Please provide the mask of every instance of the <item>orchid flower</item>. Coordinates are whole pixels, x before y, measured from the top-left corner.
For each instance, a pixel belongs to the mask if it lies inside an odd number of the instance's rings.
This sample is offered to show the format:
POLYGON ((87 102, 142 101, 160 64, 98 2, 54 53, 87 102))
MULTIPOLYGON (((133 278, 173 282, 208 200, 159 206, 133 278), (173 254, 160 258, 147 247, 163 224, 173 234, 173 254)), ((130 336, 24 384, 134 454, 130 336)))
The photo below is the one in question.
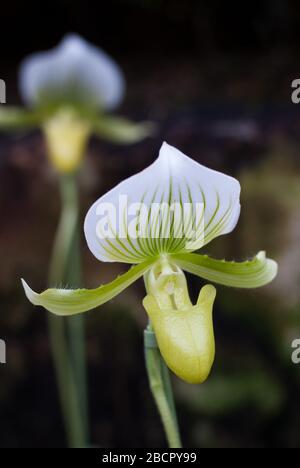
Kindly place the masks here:
POLYGON ((8 130, 27 129, 38 127, 43 129, 47 144, 49 157, 54 166, 59 172, 66 173, 75 171, 80 164, 88 138, 93 134, 114 142, 125 143, 131 143, 142 139, 151 132, 151 125, 147 123, 139 124, 132 123, 125 119, 108 115, 121 103, 125 90, 125 81, 119 66, 105 52, 89 43, 76 34, 69 34, 52 50, 33 54, 24 60, 20 67, 19 80, 19 86, 21 95, 28 108, 24 109, 13 107, 2 107, 0 113, 0 129, 8 130))
POLYGON ((172 146, 164 143, 156 161, 143 171, 125 180, 94 203, 87 214, 84 226, 85 236, 90 250, 101 262, 122 262, 134 265, 128 271, 111 282, 94 289, 49 289, 39 294, 35 292, 22 280, 27 298, 35 305, 42 306, 54 314, 69 316, 93 309, 110 300, 144 275, 147 293, 143 303, 152 324, 160 351, 169 368, 178 376, 188 382, 195 383, 202 382, 207 378, 214 360, 215 347, 212 318, 212 308, 217 290, 210 284, 203 287, 196 305, 191 305, 184 270, 214 283, 241 288, 256 288, 271 282, 277 273, 277 262, 266 258, 265 252, 258 253, 253 259, 240 263, 213 259, 205 255, 194 252, 207 244, 216 237, 231 232, 237 224, 240 212, 240 184, 236 179, 205 167, 194 161, 172 146))

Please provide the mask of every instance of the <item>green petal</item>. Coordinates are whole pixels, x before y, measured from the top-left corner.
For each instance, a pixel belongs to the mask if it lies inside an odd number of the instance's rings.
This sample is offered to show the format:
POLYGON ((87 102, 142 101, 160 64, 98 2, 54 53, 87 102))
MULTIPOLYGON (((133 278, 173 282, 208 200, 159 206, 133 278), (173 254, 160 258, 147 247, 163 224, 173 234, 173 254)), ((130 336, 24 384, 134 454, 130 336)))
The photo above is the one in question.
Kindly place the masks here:
POLYGON ((215 288, 211 285, 204 286, 200 292, 197 304, 193 306, 190 300, 184 275, 181 271, 180 280, 176 286, 172 297, 158 288, 146 296, 143 302, 144 307, 150 318, 161 354, 169 368, 179 377, 189 383, 202 383, 207 379, 213 363, 215 354, 215 346, 212 315, 212 309, 216 294, 215 288))
POLYGON ((12 107, 2 106, 0 110, 0 129, 9 130, 24 129, 33 128, 39 125, 41 119, 37 113, 29 111, 16 107, 12 107))
POLYGON ((111 117, 103 116, 93 124, 93 129, 95 134, 100 136, 105 139, 111 141, 115 143, 122 143, 129 144, 137 142, 149 136, 154 132, 154 126, 151 122, 135 123, 131 122, 123 118, 111 117))
POLYGON ((23 279, 22 282, 26 296, 34 305, 42 306, 49 311, 57 315, 64 316, 68 316, 73 315, 93 309, 110 300, 120 293, 147 272, 154 261, 150 260, 133 267, 125 273, 114 280, 110 283, 101 286, 95 289, 79 289, 75 290, 65 289, 48 289, 39 294, 33 291, 23 279))
POLYGON ((265 252, 260 252, 251 260, 239 263, 235 262, 230 262, 223 260, 216 260, 204 255, 190 253, 173 255, 172 258, 177 265, 184 270, 210 281, 227 286, 243 288, 255 288, 263 286, 269 283, 276 277, 278 269, 277 263, 273 260, 266 258, 265 252))

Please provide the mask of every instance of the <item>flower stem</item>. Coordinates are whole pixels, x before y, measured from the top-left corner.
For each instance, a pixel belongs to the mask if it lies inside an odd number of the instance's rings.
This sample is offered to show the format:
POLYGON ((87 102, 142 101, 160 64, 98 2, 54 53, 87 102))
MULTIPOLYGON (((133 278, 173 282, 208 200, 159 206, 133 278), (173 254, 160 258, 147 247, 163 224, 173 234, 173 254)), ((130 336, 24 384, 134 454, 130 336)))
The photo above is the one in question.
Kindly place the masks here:
POLYGON ((180 448, 182 447, 178 425, 173 393, 168 369, 163 359, 157 346, 154 333, 150 323, 148 327, 144 332, 144 344, 146 365, 150 387, 152 393, 158 409, 164 428, 168 442, 169 448, 180 448))
POLYGON ((83 447, 85 443, 85 438, 83 428, 81 423, 81 419, 80 409, 78 403, 78 398, 73 369, 69 357, 68 348, 66 342, 64 318, 48 314, 48 326, 53 359, 57 382, 59 395, 68 443, 71 448, 83 447))
POLYGON ((164 360, 160 355, 161 360, 162 376, 164 386, 166 393, 167 399, 169 403, 172 413, 178 431, 178 422, 176 409, 175 405, 174 396, 171 383, 170 374, 169 370, 164 360))
MULTIPOLYGON (((84 338, 84 320, 82 316, 64 318, 53 316, 49 314, 49 331, 53 357, 61 403, 69 445, 73 447, 83 447, 87 445, 88 439, 88 409, 86 385, 86 372, 84 338)), ((53 250, 49 275, 49 282, 51 286, 61 286, 76 287, 80 286, 80 245, 78 229, 78 221, 79 213, 77 184, 75 175, 62 176, 60 181, 62 210, 53 250)))

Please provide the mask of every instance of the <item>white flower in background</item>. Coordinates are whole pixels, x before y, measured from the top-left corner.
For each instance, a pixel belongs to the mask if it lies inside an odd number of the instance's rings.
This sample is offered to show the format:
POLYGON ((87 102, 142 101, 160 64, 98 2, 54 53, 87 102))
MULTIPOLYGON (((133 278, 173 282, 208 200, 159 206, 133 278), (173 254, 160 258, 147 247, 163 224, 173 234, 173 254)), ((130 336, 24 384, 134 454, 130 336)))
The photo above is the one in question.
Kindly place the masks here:
POLYGON ((24 60, 20 68, 20 91, 25 102, 31 105, 36 106, 46 101, 65 101, 76 102, 108 110, 112 110, 118 106, 123 98, 125 89, 125 81, 122 71, 112 58, 103 51, 86 41, 76 34, 70 34, 65 36, 59 45, 50 51, 35 53, 24 60))
POLYGON ((62 173, 70 173, 77 170, 82 160, 89 137, 93 134, 110 141, 117 143, 133 143, 142 139, 152 133, 153 127, 150 123, 135 124, 125 119, 110 115, 106 112, 114 110, 122 101, 125 90, 125 82, 122 71, 112 58, 100 49, 74 34, 68 34, 58 46, 49 51, 35 53, 25 59, 20 66, 19 83, 20 91, 24 101, 30 107, 26 109, 14 108, 5 106, 0 108, 0 129, 7 130, 30 129, 36 127, 42 128, 46 140, 49 158, 56 169, 62 173))
MULTIPOLYGON (((144 276, 147 292, 143 304, 151 320, 160 350, 167 364, 178 376, 191 383, 201 382, 207 378, 213 362, 215 349, 212 319, 212 308, 216 292, 212 285, 202 287, 197 304, 193 306, 190 300, 183 270, 213 282, 233 287, 254 288, 262 286, 273 280, 277 273, 277 264, 262 252, 249 261, 238 263, 212 259, 207 256, 192 252, 218 236, 232 231, 237 223, 240 211, 240 183, 233 178, 205 167, 192 160, 175 148, 165 143, 161 149, 159 157, 150 167, 121 183, 97 201, 90 209, 86 217, 84 229, 88 245, 93 254, 101 261, 113 261, 135 264, 130 270, 110 283, 93 290, 49 289, 38 295, 23 281, 26 295, 33 304, 42 306, 57 315, 72 315, 90 310, 110 300, 139 278, 144 276), (188 224, 194 228, 193 245, 186 237, 185 233, 180 237, 177 230, 182 218, 177 219, 180 213, 174 210, 168 223, 164 215, 151 219, 152 204, 166 204, 170 206, 175 202, 181 206, 187 203, 194 207, 199 203, 202 207, 201 223, 195 210, 189 212, 188 224), (102 206, 113 206, 122 213, 115 234, 106 238, 99 235, 98 225, 102 206), (120 201, 125 195, 131 204, 143 203, 147 210, 147 216, 140 217, 137 232, 142 232, 143 236, 133 235, 128 228, 127 211, 120 201), (167 225, 171 226, 170 230, 166 229, 167 225)), ((112 219, 108 218, 106 223, 111 224, 112 219)))

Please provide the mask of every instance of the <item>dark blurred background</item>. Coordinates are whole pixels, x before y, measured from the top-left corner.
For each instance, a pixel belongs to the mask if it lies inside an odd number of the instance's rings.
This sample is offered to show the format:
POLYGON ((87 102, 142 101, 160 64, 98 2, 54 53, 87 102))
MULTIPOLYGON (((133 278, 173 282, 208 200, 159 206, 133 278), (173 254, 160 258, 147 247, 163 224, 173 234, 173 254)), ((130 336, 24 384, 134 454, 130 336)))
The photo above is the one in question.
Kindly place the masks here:
MULTIPOLYGON (((300 366, 291 363, 291 341, 300 337, 300 159, 300 107, 291 103, 291 81, 300 77, 300 4, 296 1, 271 0, 235 2, 183 0, 115 0, 100 2, 69 0, 44 3, 29 0, 23 3, 12 0, 1 5, 0 52, 0 77, 7 83, 7 105, 21 104, 17 83, 18 65, 23 57, 35 51, 53 48, 66 32, 76 32, 114 56, 124 70, 127 80, 127 95, 118 113, 136 120, 149 119, 157 123, 158 131, 152 139, 127 147, 105 144, 97 139, 92 140, 81 175, 82 217, 94 200, 121 180, 150 164, 157 155, 162 140, 166 140, 203 164, 237 177, 242 183, 242 215, 236 231, 204 247, 208 254, 240 261, 263 249, 280 263, 279 276, 273 284, 260 290, 249 292, 219 287, 214 313, 217 355, 210 379, 202 386, 190 386, 173 378, 183 439, 185 447, 300 447, 300 366)), ((57 178, 46 159, 43 139, 38 132, 0 136, 0 337, 7 342, 7 364, 0 367, 0 447, 63 447, 66 443, 59 407, 47 333, 46 312, 27 303, 18 279, 23 275, 36 290, 45 289, 50 252, 59 212, 57 178)), ((144 293, 142 280, 108 304, 87 315, 87 342, 91 428, 91 443, 104 447, 164 447, 165 443, 160 422, 149 391, 144 367, 142 331, 147 319, 141 304, 144 293)), ((101 264, 94 259, 82 239, 84 258, 84 286, 91 287, 110 280, 124 268, 117 264, 101 264)), ((191 295, 195 299, 202 284, 201 280, 190 277, 191 295)))

